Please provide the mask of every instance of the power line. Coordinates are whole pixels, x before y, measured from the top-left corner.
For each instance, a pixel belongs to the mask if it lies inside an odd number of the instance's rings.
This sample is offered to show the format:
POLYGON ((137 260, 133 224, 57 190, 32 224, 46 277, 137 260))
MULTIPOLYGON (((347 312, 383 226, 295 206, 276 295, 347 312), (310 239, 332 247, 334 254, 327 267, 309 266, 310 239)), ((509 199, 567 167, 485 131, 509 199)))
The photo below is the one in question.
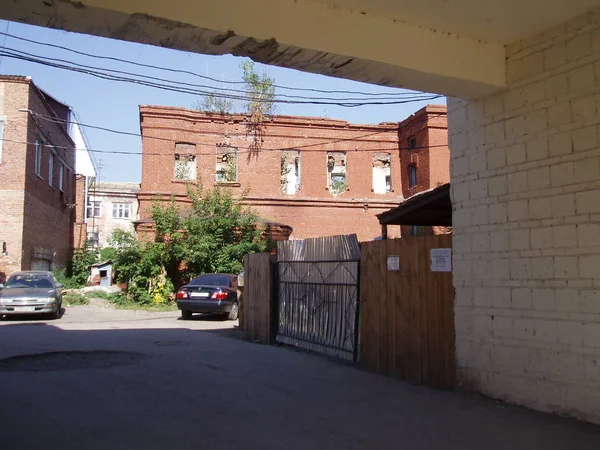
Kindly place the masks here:
MULTIPOLYGON (((85 69, 99 71, 144 78, 150 80, 187 87, 206 89, 213 90, 201 92, 204 94, 216 95, 222 97, 247 100, 248 96, 248 91, 244 89, 239 89, 223 88, 205 85, 201 85, 174 80, 156 77, 138 73, 87 65, 63 59, 47 57, 8 47, 4 47, 4 51, 9 51, 32 58, 41 58, 46 61, 51 61, 69 64, 85 69), (231 94, 227 92, 233 92, 236 94, 231 94)), ((403 99, 408 100, 415 99, 421 99, 423 96, 429 98, 434 94, 407 93, 405 94, 392 94, 388 97, 343 98, 321 97, 311 97, 281 94, 273 94, 277 97, 306 100, 331 100, 348 102, 353 101, 382 101, 403 99)))
MULTIPOLYGON (((132 61, 116 57, 100 55, 96 55, 80 51, 61 45, 38 41, 7 33, 0 32, 0 34, 18 40, 35 44, 59 49, 74 53, 79 55, 98 59, 109 60, 142 67, 149 68, 175 73, 187 74, 202 79, 218 83, 224 84, 239 85, 246 83, 242 81, 235 81, 223 80, 199 74, 186 70, 169 68, 148 64, 132 61)), ((326 94, 347 94, 354 95, 375 96, 404 95, 404 93, 399 93, 395 94, 379 92, 367 92, 344 90, 329 90, 310 88, 303 88, 286 86, 273 84, 275 88, 286 90, 323 93, 326 94)))
MULTIPOLYGON (((2 45, 2 49, 5 49, 6 47, 7 34, 9 29, 10 21, 6 21, 6 29, 4 35, 3 43, 2 45)), ((2 55, 0 55, 0 65, 1 67, 2 59, 2 55)))
MULTIPOLYGON (((332 139, 328 141, 302 145, 286 148, 262 148, 258 151, 274 151, 295 150, 319 146, 328 145, 341 142, 360 142, 362 139, 377 135, 396 132, 397 128, 388 129, 349 138, 344 138, 332 139)), ((117 134, 126 135, 148 139, 153 139, 173 143, 178 140, 156 136, 149 136, 136 133, 113 129, 105 127, 76 122, 80 127, 96 129, 117 134)), ((63 125, 65 121, 52 116, 45 115, 34 112, 30 110, 21 110, 41 119, 58 124, 63 125)), ((214 148, 215 144, 195 143, 196 146, 204 146, 214 148)), ((256 152, 255 147, 244 147, 236 146, 237 149, 242 148, 256 152)), ((416 123, 422 123, 428 121, 430 117, 429 116, 416 123)), ((435 117, 445 116, 445 114, 435 114, 435 117)), ((247 134, 233 134, 241 137, 247 134)), ((402 150, 398 146, 397 150, 402 150)), ((134 151, 133 154, 139 154, 134 151)), ((73 123, 75 122, 66 122, 73 123)))
MULTIPOLYGON (((7 57, 56 68, 80 73, 111 81, 116 81, 130 83, 175 92, 194 95, 211 95, 223 98, 242 100, 248 100, 247 96, 232 95, 208 91, 163 84, 155 82, 126 77, 112 74, 123 72, 110 69, 96 68, 75 63, 64 64, 51 62, 49 58, 35 56, 28 56, 28 53, 12 49, 0 51, 0 54, 7 57)), ((401 100, 387 101, 371 101, 363 102, 347 101, 343 100, 335 102, 310 100, 280 100, 252 99, 252 101, 267 103, 298 104, 330 105, 344 107, 356 107, 376 105, 394 105, 411 103, 421 101, 429 101, 442 97, 433 93, 427 97, 420 97, 406 98, 401 100)), ((147 77, 143 75, 135 75, 133 76, 147 77)), ((180 82, 170 81, 172 83, 178 83, 180 82)))
MULTIPOLYGON (((348 149, 336 151, 349 153, 372 152, 377 153, 377 152, 426 149, 448 147, 446 144, 441 144, 437 145, 408 147, 378 148, 348 149)), ((170 153, 121 151, 111 150, 85 149, 89 152, 101 154, 115 154, 122 155, 145 156, 169 156, 170 153)), ((14 140, 2 137, 1 141, 29 145, 36 145, 35 142, 22 141, 14 140)), ((260 152, 282 151, 297 150, 299 147, 289 147, 291 148, 267 149, 261 149, 260 152)), ((71 149, 75 150, 74 147, 68 147, 41 143, 42 147, 47 147, 57 149, 71 149)), ((215 151, 211 152, 197 152, 193 155, 204 156, 212 156, 217 155, 215 151)), ((236 154, 244 154, 255 153, 255 150, 243 151, 238 150, 236 154)), ((328 152, 328 150, 301 150, 304 152, 328 152)), ((241 147, 233 147, 232 148, 238 149, 241 147)))

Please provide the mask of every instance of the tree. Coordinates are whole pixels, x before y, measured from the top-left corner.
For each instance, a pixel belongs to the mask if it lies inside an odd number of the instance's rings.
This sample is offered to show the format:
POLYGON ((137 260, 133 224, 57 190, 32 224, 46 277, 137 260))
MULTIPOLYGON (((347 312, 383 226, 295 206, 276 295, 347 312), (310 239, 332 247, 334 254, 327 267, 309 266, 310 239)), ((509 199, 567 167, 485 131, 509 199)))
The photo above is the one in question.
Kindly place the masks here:
POLYGON ((193 104, 193 108, 200 111, 218 113, 224 115, 234 112, 236 104, 235 100, 224 95, 218 95, 211 93, 202 96, 193 104))
POLYGON ((109 238, 110 251, 105 251, 106 256, 110 254, 115 264, 117 282, 129 282, 128 293, 131 299, 138 303, 164 303, 171 297, 174 288, 203 273, 238 273, 243 266, 243 258, 246 254, 266 251, 270 245, 256 215, 241 203, 244 197, 236 198, 228 191, 218 189, 204 190, 202 186, 194 188, 189 185, 188 192, 190 207, 183 210, 171 199, 167 202, 155 198, 151 215, 154 222, 155 237, 152 242, 143 243, 138 241, 133 233, 117 229, 109 238))
POLYGON ((240 66, 243 71, 243 80, 245 83, 245 87, 247 94, 247 99, 245 103, 245 109, 250 118, 251 122, 258 123, 262 123, 267 116, 275 114, 276 106, 274 102, 276 94, 274 85, 275 80, 267 75, 266 70, 260 75, 255 71, 254 62, 250 60, 245 60, 240 66))
POLYGON ((201 185, 195 188, 188 186, 190 208, 183 211, 172 201, 168 203, 155 203, 152 212, 156 231, 155 244, 163 245, 162 263, 169 277, 175 281, 180 279, 186 280, 198 274, 215 272, 222 273, 236 273, 241 270, 245 254, 264 251, 269 247, 264 235, 264 231, 259 225, 257 216, 242 204, 244 196, 236 198, 228 191, 223 191, 218 187, 206 191, 201 185))

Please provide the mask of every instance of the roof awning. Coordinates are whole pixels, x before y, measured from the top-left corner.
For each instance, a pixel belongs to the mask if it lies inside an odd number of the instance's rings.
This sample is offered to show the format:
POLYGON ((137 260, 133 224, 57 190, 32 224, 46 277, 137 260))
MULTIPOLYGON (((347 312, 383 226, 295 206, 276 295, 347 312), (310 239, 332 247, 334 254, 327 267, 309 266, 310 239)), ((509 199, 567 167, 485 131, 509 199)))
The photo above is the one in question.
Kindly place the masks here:
POLYGON ((409 198, 398 206, 377 216, 381 225, 407 225, 430 226, 452 226, 452 205, 450 197, 450 184, 448 183, 433 189, 419 193, 409 198))

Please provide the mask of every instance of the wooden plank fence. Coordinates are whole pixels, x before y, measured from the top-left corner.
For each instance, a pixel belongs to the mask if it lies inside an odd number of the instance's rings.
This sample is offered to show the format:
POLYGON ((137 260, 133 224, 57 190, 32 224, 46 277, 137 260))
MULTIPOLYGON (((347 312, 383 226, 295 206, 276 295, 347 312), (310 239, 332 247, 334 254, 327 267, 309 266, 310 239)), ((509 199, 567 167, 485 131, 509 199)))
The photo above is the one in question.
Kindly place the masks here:
POLYGON ((273 319, 275 314, 274 289, 275 282, 273 275, 272 256, 267 253, 246 255, 244 262, 244 278, 243 297, 240 322, 242 326, 245 339, 252 341, 258 341, 267 344, 274 343, 273 319))
POLYGON ((454 291, 451 272, 432 272, 430 265, 430 250, 437 248, 452 248, 452 235, 436 235, 370 242, 361 244, 361 325, 360 329, 361 343, 361 362, 369 370, 413 382, 446 389, 454 388, 455 376, 454 291), (399 256, 400 271, 388 270, 388 256, 399 256))

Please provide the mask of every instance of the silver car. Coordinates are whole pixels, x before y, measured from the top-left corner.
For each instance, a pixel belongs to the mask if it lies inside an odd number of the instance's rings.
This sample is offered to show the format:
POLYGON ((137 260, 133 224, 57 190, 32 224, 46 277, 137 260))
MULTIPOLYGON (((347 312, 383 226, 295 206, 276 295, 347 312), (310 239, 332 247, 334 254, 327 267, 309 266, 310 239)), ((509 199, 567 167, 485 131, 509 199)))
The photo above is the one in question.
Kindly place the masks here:
POLYGON ((24 271, 15 273, 9 277, 5 285, 0 291, 0 317, 4 315, 27 314, 44 314, 54 319, 60 318, 62 303, 62 285, 56 281, 52 272, 42 271, 24 271))

